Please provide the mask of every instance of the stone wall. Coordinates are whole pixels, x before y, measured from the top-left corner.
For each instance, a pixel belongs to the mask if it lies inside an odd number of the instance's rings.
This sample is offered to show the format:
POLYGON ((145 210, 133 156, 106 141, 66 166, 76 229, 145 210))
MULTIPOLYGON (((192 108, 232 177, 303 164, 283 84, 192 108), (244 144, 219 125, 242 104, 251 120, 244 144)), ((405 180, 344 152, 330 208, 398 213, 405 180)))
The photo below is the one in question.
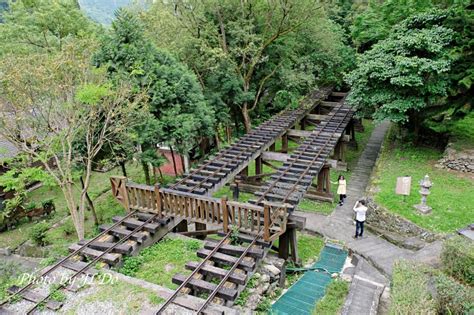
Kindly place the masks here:
POLYGON ((470 173, 474 173, 474 150, 464 150, 459 152, 452 148, 452 147, 449 143, 444 153, 443 158, 438 161, 437 167, 454 170, 456 171, 470 173))
POLYGON ((416 225, 416 224, 388 211, 374 202, 371 198, 366 199, 368 203, 367 224, 367 228, 376 234, 397 245, 408 249, 417 250, 424 247, 428 243, 433 242, 441 237, 416 225))

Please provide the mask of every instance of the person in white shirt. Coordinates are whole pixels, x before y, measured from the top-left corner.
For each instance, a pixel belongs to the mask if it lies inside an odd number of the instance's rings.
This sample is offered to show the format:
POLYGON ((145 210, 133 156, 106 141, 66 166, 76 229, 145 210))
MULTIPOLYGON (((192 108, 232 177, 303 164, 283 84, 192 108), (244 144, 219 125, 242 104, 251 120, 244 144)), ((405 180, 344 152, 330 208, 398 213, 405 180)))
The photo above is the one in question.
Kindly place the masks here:
POLYGON ((355 203, 353 210, 356 212, 356 227, 355 238, 362 237, 364 229, 364 223, 366 219, 366 215, 367 209, 365 200, 360 200, 355 203))

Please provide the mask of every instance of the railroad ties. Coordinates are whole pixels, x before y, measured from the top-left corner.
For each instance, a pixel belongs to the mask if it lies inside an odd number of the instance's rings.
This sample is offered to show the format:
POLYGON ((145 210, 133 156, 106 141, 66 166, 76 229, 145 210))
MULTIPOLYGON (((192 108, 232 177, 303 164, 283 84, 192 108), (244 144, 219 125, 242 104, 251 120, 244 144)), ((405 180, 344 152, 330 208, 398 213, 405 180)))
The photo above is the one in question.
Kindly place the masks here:
POLYGON ((84 277, 92 277, 99 272, 94 268, 97 262, 101 262, 111 266, 118 266, 122 263, 124 255, 133 255, 141 249, 154 243, 163 237, 176 225, 174 220, 167 218, 161 218, 157 215, 133 211, 123 217, 117 216, 113 218, 113 224, 100 226, 101 233, 90 240, 81 241, 69 247, 70 254, 46 269, 34 279, 22 287, 14 286, 8 289, 11 296, 0 304, 0 312, 7 311, 6 307, 9 302, 18 297, 33 303, 27 314, 33 313, 41 304, 56 312, 63 304, 50 299, 56 290, 65 290, 76 292, 80 287, 78 279, 84 277), (41 284, 58 278, 57 273, 67 272, 67 277, 60 276, 60 281, 53 288, 41 288, 41 284), (47 281, 39 281, 44 278, 47 281))
POLYGON ((311 185, 313 178, 319 173, 343 134, 354 113, 352 109, 344 104, 345 96, 341 93, 342 99, 337 102, 322 102, 322 103, 333 108, 326 117, 308 136, 289 157, 285 163, 279 168, 275 174, 271 176, 269 181, 264 184, 259 191, 255 192, 256 200, 250 200, 251 203, 260 204, 267 202, 282 203, 289 204, 293 206, 297 205, 311 185))
POLYGON ((190 275, 176 274, 171 281, 179 286, 175 292, 160 308, 156 314, 162 314, 169 304, 175 300, 178 295, 194 295, 205 299, 202 305, 195 311, 199 314, 211 303, 219 305, 232 306, 235 300, 246 286, 251 276, 254 272, 258 264, 259 260, 263 259, 270 247, 270 243, 264 242, 259 235, 255 236, 250 236, 246 234, 239 234, 231 238, 231 233, 219 233, 223 237, 220 241, 213 239, 207 239, 203 248, 197 251, 197 257, 204 259, 199 262, 188 262, 185 268, 192 271, 190 275), (231 244, 233 239, 237 244, 231 244))
POLYGON ((216 191, 232 178, 243 170, 248 164, 251 161, 258 157, 261 153, 267 149, 281 136, 312 110, 316 106, 320 104, 322 100, 326 99, 331 92, 331 88, 323 88, 311 93, 299 108, 292 110, 286 110, 282 112, 255 128, 228 148, 220 151, 218 155, 207 160, 178 182, 170 187, 172 189, 195 194, 204 195, 208 195, 216 191))

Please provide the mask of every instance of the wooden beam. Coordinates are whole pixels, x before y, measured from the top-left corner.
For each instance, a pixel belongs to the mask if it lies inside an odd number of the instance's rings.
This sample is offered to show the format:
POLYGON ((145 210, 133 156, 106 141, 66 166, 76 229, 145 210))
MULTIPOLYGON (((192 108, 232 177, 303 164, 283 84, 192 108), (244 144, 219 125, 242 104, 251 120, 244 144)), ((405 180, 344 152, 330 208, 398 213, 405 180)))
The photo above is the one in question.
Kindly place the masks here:
MULTIPOLYGON (((205 275, 208 275, 212 277, 221 279, 224 278, 228 270, 213 266, 206 262, 199 272, 205 275)), ((234 271, 229 277, 229 281, 233 282, 238 284, 245 285, 247 278, 247 273, 241 273, 234 271)), ((197 262, 189 262, 185 265, 185 269, 194 270, 200 264, 197 262)))
MULTIPOLYGON (((189 282, 188 286, 192 287, 199 291, 203 291, 209 293, 216 289, 217 285, 203 280, 192 278, 189 282)), ((217 296, 226 300, 230 300, 233 301, 237 297, 238 291, 234 289, 231 289, 223 287, 217 292, 217 296)), ((186 280, 187 276, 181 274, 177 274, 172 278, 172 282, 179 285, 186 280)))
POLYGON ((288 129, 288 136, 299 137, 307 137, 311 135, 313 131, 301 130, 290 129, 289 131, 288 129))
POLYGON ((327 107, 335 107, 341 104, 339 103, 341 102, 334 102, 326 101, 322 101, 321 104, 322 106, 327 107))
MULTIPOLYGON (((237 246, 228 244, 224 244, 219 248, 219 252, 230 255, 235 256, 239 256, 244 252, 246 248, 241 246, 237 246)), ((258 258, 263 258, 264 253, 263 249, 259 248, 250 248, 247 254, 248 256, 258 258)), ((206 249, 213 250, 217 244, 216 242, 208 241, 206 241, 204 247, 206 249)))
POLYGON ((309 114, 305 117, 307 117, 307 119, 319 121, 325 120, 328 116, 326 115, 313 114, 309 114))
POLYGON ((180 235, 189 236, 204 236, 212 234, 216 234, 221 230, 219 229, 211 229, 209 230, 202 230, 183 232, 179 233, 180 235))
MULTIPOLYGON (((223 253, 215 252, 209 259, 220 264, 224 264, 230 266, 231 266, 237 262, 238 258, 238 257, 231 256, 223 253)), ((249 261, 244 259, 239 263, 238 267, 245 270, 252 273, 255 268, 255 261, 249 261)), ((211 250, 201 249, 200 248, 197 252, 197 256, 201 258, 205 258, 209 256, 211 254, 211 250)))
POLYGON ((349 93, 345 92, 339 92, 333 91, 332 93, 331 91, 331 96, 338 97, 344 97, 349 93))
POLYGON ((263 161, 275 161, 286 162, 290 156, 289 154, 276 152, 263 152, 261 156, 263 161))

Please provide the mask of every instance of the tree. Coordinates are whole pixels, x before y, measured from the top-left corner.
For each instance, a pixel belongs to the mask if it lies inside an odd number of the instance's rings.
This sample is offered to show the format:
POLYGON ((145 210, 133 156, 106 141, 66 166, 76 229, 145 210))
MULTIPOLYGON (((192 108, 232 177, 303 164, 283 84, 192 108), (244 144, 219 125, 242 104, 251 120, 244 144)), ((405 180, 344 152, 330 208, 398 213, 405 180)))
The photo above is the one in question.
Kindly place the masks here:
POLYGON ((247 131, 251 128, 250 114, 261 106, 269 105, 275 96, 284 85, 277 89, 275 84, 285 76, 294 78, 303 72, 300 83, 308 84, 308 74, 298 61, 293 68, 295 57, 303 50, 292 50, 287 45, 293 36, 309 25, 325 19, 324 12, 316 1, 305 0, 265 1, 236 1, 232 0, 220 1, 211 0, 205 1, 177 1, 156 1, 150 11, 143 16, 147 26, 147 31, 157 44, 176 47, 182 60, 186 62, 198 77, 207 97, 217 106, 228 105, 228 110, 216 110, 216 112, 228 115, 237 109, 247 131), (172 38, 173 34, 179 34, 179 38, 172 38), (163 33, 166 37, 162 42, 161 38, 163 33), (271 81, 278 76, 276 81, 271 81), (158 38, 153 34, 159 34, 158 38), (219 80, 225 77, 225 81, 219 80))
POLYGON ((16 146, 22 153, 27 155, 34 161, 40 162, 62 191, 79 239, 84 239, 84 212, 86 205, 86 194, 89 187, 92 170, 92 161, 104 145, 137 124, 137 115, 143 103, 143 99, 138 93, 131 97, 129 87, 124 85, 113 87, 106 79, 103 71, 94 70, 90 65, 91 52, 94 48, 90 41, 73 40, 63 44, 62 50, 54 54, 36 53, 26 56, 7 55, 0 61, 0 68, 3 75, 0 79, 0 134, 16 146), (84 187, 78 189, 80 194, 75 194, 78 164, 83 166, 84 187), (78 150, 74 144, 80 142, 85 144, 85 151, 78 150))
MULTIPOLYGON (((101 48, 95 57, 95 64, 106 68, 109 75, 115 82, 119 82, 124 78, 131 81, 136 91, 147 93, 151 112, 153 119, 146 119, 141 126, 138 139, 142 149, 142 155, 148 162, 153 155, 149 150, 155 151, 157 143, 163 143, 175 147, 182 154, 187 154, 190 149, 198 143, 201 137, 213 135, 214 113, 204 100, 203 94, 194 74, 183 65, 177 61, 168 53, 158 49, 145 38, 143 27, 135 15, 127 10, 121 9, 116 14, 116 19, 112 25, 112 31, 110 35, 103 39, 101 48)), ((148 163, 142 160, 144 166, 145 174, 149 174, 148 163)), ((154 158, 154 164, 160 164, 159 158, 154 158)))
POLYGON ((93 36, 94 32, 97 27, 82 13, 75 0, 21 0, 17 1, 10 1, 10 5, 9 10, 1 13, 5 23, 0 23, 0 55, 3 53, 12 53, 16 54, 27 53, 34 51, 51 52, 61 50, 64 43, 68 38, 75 37, 80 38, 93 36))
POLYGON ((393 26, 401 22, 405 19, 421 13, 428 12, 434 8, 445 9, 455 5, 467 5, 469 1, 447 0, 389 0, 385 1, 369 1, 367 6, 360 12, 355 12, 351 28, 352 38, 355 45, 359 52, 363 52, 369 49, 376 43, 381 40, 386 39, 389 35, 393 26))
POLYGON ((349 100, 362 113, 371 115, 377 120, 386 119, 412 127, 417 135, 424 119, 433 113, 442 102, 442 98, 447 97, 449 80, 447 73, 450 69, 451 61, 448 48, 453 38, 453 30, 442 26, 442 21, 446 19, 446 15, 439 12, 434 12, 419 15, 409 18, 392 29, 392 34, 386 39, 374 45, 372 49, 361 55, 358 64, 358 68, 349 74, 348 80, 352 87, 349 100))

